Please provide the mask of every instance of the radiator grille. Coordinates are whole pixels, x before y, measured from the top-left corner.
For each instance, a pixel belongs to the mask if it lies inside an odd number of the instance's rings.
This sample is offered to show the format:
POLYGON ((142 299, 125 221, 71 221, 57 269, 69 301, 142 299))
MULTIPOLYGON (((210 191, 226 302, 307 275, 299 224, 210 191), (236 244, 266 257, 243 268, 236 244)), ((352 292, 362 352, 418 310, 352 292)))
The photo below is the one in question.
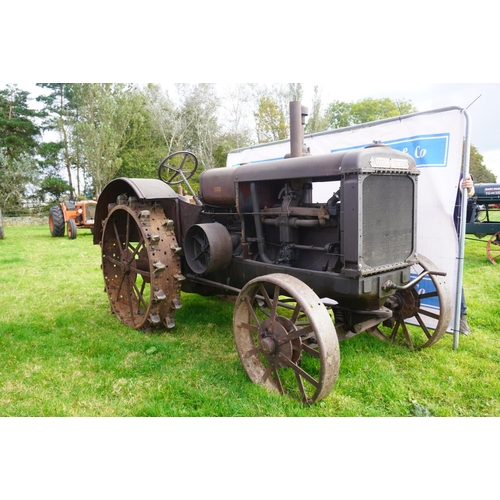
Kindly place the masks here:
POLYGON ((365 265, 372 267, 384 266, 404 262, 413 253, 413 240, 414 216, 413 212, 414 194, 414 182, 406 176, 380 176, 372 175, 364 179, 363 186, 363 196, 362 257, 365 265))

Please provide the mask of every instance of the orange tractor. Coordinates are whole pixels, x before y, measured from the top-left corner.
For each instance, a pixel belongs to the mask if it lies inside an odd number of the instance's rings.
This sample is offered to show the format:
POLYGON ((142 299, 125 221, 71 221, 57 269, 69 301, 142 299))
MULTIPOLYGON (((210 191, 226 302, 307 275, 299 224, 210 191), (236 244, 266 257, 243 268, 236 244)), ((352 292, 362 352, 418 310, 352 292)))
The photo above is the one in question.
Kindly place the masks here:
POLYGON ((77 235, 77 228, 85 228, 89 229, 93 235, 95 213, 97 201, 64 201, 59 205, 55 205, 50 208, 49 219, 49 224, 50 232, 53 237, 60 237, 64 236, 65 230, 65 225, 67 225, 67 235, 69 239, 75 239, 77 235))

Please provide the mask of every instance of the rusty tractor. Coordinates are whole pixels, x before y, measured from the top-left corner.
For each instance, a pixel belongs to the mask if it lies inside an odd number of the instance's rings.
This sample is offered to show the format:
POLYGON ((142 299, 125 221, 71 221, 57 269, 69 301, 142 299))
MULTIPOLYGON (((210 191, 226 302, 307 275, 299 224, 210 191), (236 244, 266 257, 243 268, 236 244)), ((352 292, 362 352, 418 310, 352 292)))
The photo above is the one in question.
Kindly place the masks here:
POLYGON ((89 199, 84 201, 65 201, 57 205, 50 207, 49 216, 49 228, 52 237, 62 237, 65 233, 65 228, 67 225, 67 235, 69 239, 75 239, 77 236, 77 229, 89 229, 93 234, 94 228, 94 220, 97 202, 89 199))
POLYGON ((425 257, 416 253, 418 170, 411 156, 378 143, 363 149, 320 155, 303 155, 303 127, 307 110, 295 102, 291 103, 291 153, 285 159, 203 171, 198 195, 194 193, 188 182, 199 164, 194 154, 184 151, 167 156, 160 164, 157 179, 116 178, 107 185, 98 199, 94 243, 100 244, 105 288, 114 314, 121 322, 135 329, 172 329, 175 325, 175 312, 183 305, 181 292, 204 295, 231 294, 235 297, 233 324, 235 343, 242 364, 251 381, 272 390, 295 397, 307 404, 317 402, 329 394, 338 376, 340 360, 339 341, 366 332, 382 340, 405 343, 413 349, 429 347, 442 337, 451 321, 451 302, 444 275, 425 257), (173 190, 182 182, 192 192, 190 199, 173 190), (314 198, 314 192, 326 187, 328 197, 318 202, 314 198))

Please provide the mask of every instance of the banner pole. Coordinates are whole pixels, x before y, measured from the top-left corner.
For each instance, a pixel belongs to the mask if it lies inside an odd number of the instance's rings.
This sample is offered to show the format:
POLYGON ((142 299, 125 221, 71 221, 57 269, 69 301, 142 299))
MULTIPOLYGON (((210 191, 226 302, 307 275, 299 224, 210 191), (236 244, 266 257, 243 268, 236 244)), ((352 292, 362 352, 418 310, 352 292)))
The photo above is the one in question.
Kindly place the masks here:
MULTIPOLYGON (((459 343, 460 329, 461 304, 463 281, 463 274, 465 247, 466 225, 468 190, 463 188, 462 192, 459 231, 459 248, 458 263, 457 282, 455 303, 454 334, 453 350, 458 350, 459 343)), ((471 143, 470 136, 470 128, 471 126, 470 117, 466 109, 462 109, 466 122, 463 161, 463 180, 469 175, 470 157, 470 147, 471 143)))

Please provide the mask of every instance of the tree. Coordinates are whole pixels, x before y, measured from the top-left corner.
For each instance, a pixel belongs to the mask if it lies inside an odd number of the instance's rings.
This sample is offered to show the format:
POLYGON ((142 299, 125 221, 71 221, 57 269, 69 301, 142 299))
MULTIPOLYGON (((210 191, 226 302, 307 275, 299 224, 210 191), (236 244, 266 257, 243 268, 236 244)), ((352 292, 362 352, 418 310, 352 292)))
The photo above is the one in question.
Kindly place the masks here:
POLYGON ((71 190, 71 187, 67 181, 59 177, 46 176, 42 181, 40 188, 37 193, 38 198, 43 202, 47 201, 46 200, 46 196, 50 196, 49 197, 48 203, 58 202, 62 200, 64 196, 68 194, 71 190))
POLYGON ((0 207, 4 213, 11 211, 17 212, 21 206, 29 184, 37 183, 36 174, 36 164, 35 159, 26 155, 21 155, 17 158, 12 158, 7 152, 6 148, 0 148, 0 207))
MULTIPOLYGON (((75 85, 66 83, 38 83, 37 86, 52 91, 47 95, 41 95, 36 99, 44 104, 43 116, 44 114, 43 126, 44 130, 56 131, 59 135, 60 139, 58 143, 52 143, 52 148, 46 147, 43 152, 49 153, 49 159, 47 163, 58 170, 60 162, 65 169, 70 189, 70 196, 74 198, 74 189, 72 179, 72 167, 79 167, 74 162, 74 156, 71 150, 71 132, 76 119, 75 90, 75 85)), ((79 178, 77 173, 77 183, 79 178)))
POLYGON ((135 133, 131 139, 126 144, 120 153, 121 163, 120 169, 116 173, 117 177, 147 178, 156 177, 159 163, 166 157, 167 152, 163 138, 154 127, 152 118, 146 107, 146 100, 144 94, 140 93, 144 101, 144 105, 139 111, 134 120, 141 122, 135 128, 135 133))
POLYGON ((222 100, 222 143, 218 149, 218 153, 223 155, 226 150, 226 158, 228 153, 232 150, 248 146, 255 142, 249 122, 249 118, 251 114, 251 110, 252 94, 255 84, 249 83, 241 83, 228 89, 222 100))
POLYGON ((179 150, 183 149, 182 145, 184 141, 185 125, 175 104, 168 94, 168 91, 163 91, 159 85, 149 83, 143 91, 145 102, 145 107, 149 115, 153 129, 158 136, 161 137, 165 146, 165 156, 179 150))
POLYGON ((220 133, 220 129, 217 115, 220 102, 216 90, 215 84, 211 83, 199 83, 194 85, 186 84, 177 84, 177 89, 181 99, 180 112, 185 126, 184 143, 188 149, 195 153, 198 157, 204 169, 210 169, 216 166, 214 154, 220 133))
POLYGON ((29 92, 18 89, 17 85, 9 85, 4 89, 0 90, 0 148, 4 148, 5 154, 11 159, 18 159, 24 155, 29 155, 34 156, 37 152, 40 129, 36 123, 35 120, 39 113, 29 108, 28 103, 29 92))
POLYGON ((18 211, 31 184, 37 181, 37 173, 35 155, 37 154, 39 134, 40 130, 35 121, 38 113, 28 108, 28 100, 29 92, 20 90, 16 85, 12 86, 8 85, 5 89, 0 90, 0 206, 5 211, 18 211))
POLYGON ((293 101, 302 101, 303 97, 303 87, 302 83, 288 83, 287 86, 287 92, 285 93, 286 99, 288 102, 293 101))
POLYGON ((474 179, 474 183, 496 183, 496 178, 495 174, 488 169, 484 164, 484 159, 475 146, 471 145, 470 150, 470 156, 469 171, 474 179))
POLYGON ((271 87, 263 86, 255 88, 257 110, 254 114, 256 125, 256 129, 257 139, 259 143, 272 142, 287 139, 290 133, 289 128, 289 105, 290 101, 301 101, 303 97, 302 83, 289 83, 287 84, 275 84, 271 87))
POLYGON ((309 111, 309 117, 306 124, 305 129, 305 133, 314 133, 321 132, 327 130, 328 126, 328 121, 325 115, 322 111, 322 103, 321 90, 319 86, 315 85, 313 91, 312 105, 309 111))
POLYGON ((377 99, 367 98, 353 103, 349 103, 340 101, 335 101, 330 104, 327 109, 325 115, 328 120, 328 129, 332 129, 341 128, 384 119, 412 113, 417 111, 410 101, 403 100, 399 101, 393 101, 389 98, 377 99))
POLYGON ((264 143, 277 141, 285 139, 289 136, 289 127, 286 113, 272 97, 268 95, 263 95, 258 102, 258 108, 254 115, 256 122, 257 139, 259 143, 264 143))
POLYGON ((115 177, 121 166, 122 162, 120 155, 125 147, 132 139, 141 123, 140 110, 145 102, 132 86, 124 84, 96 83, 76 84, 75 93, 78 115, 74 130, 73 145, 79 162, 91 177, 97 197, 106 184, 115 177))
POLYGON ((157 133, 162 136, 166 146, 166 155, 182 150, 187 150, 193 153, 198 157, 203 168, 208 169, 216 167, 215 151, 221 133, 217 115, 220 103, 215 88, 215 84, 209 83, 190 84, 182 83, 175 86, 179 98, 175 101, 171 99, 167 91, 163 91, 159 86, 150 84, 145 90, 147 98, 147 108, 151 116, 152 123, 157 133))

